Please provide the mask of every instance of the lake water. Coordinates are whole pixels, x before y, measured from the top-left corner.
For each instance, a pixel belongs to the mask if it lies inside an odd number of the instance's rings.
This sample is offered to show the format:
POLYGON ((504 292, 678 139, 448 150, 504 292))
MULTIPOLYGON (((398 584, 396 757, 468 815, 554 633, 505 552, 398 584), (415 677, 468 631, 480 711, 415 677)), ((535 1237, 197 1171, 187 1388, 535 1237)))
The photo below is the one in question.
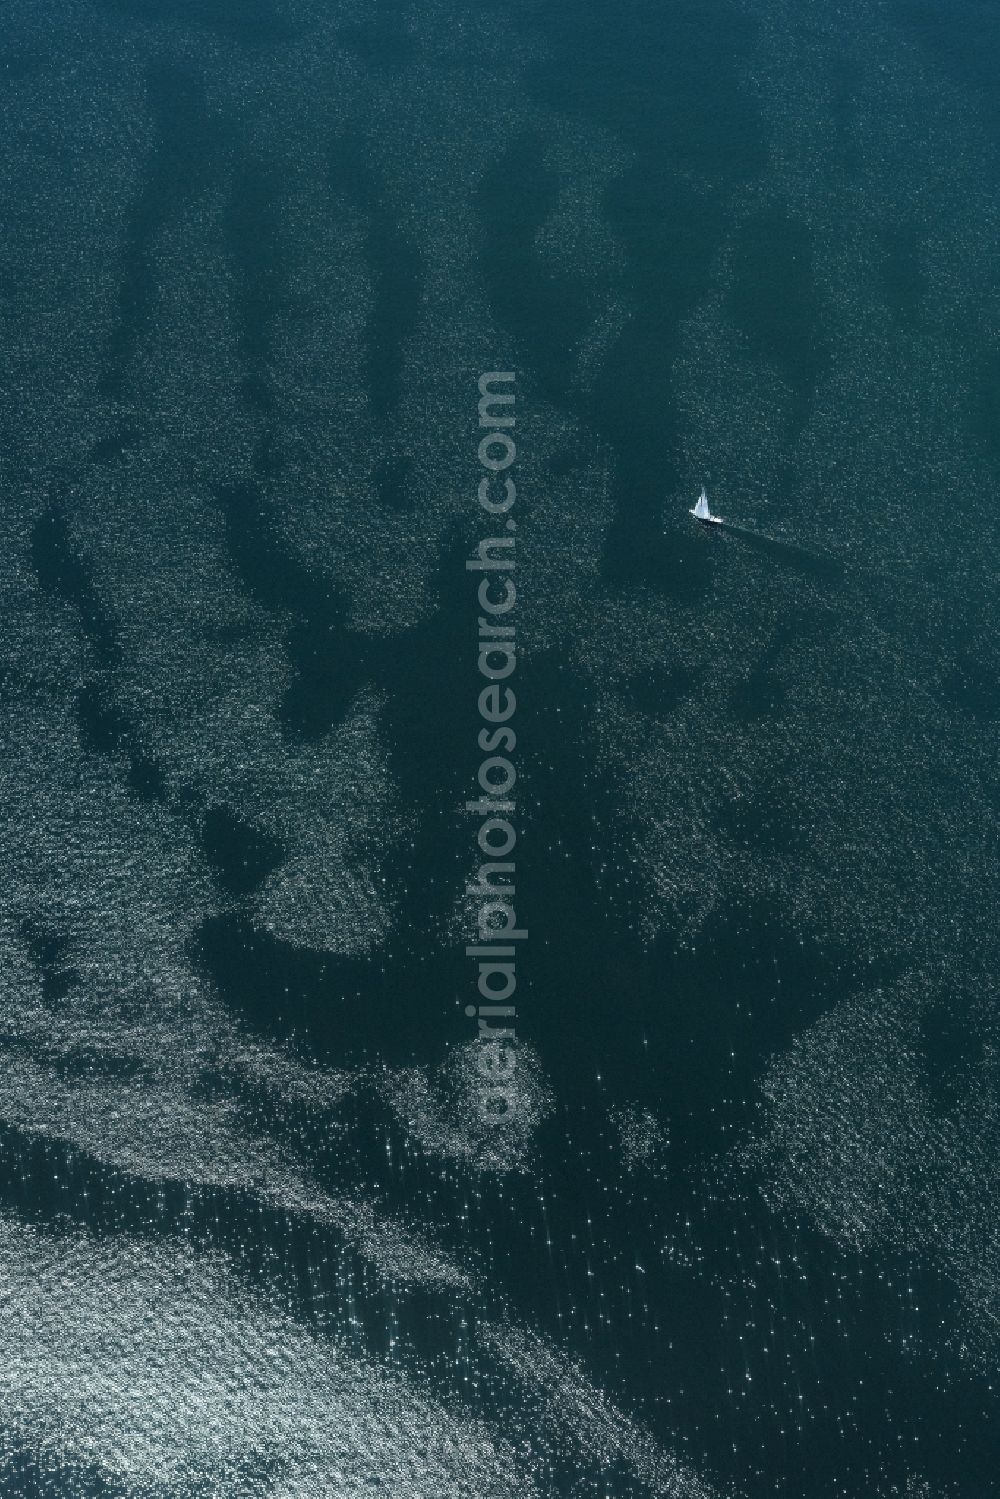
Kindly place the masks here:
POLYGON ((2 840, 0 1492, 21 1496, 407 1496, 986 1499, 997 1460, 998 844, 1000 379, 998 13, 978 0, 703 0, 457 5, 454 0, 14 0, 5 29, 2 479, 2 840), (516 537, 515 807, 516 1043, 503 1112, 494 1114, 476 1026, 475 908, 481 719, 476 549, 488 535, 516 537), (479 509, 480 375, 513 373, 515 530, 479 509), (714 532, 688 516, 702 484, 727 524, 714 532))

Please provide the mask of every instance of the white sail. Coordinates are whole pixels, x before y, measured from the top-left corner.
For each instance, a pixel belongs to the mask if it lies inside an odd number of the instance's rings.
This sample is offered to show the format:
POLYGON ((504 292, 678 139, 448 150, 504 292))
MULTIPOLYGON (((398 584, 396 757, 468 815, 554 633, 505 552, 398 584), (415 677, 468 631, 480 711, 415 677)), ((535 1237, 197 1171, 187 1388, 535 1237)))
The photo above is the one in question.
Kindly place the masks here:
POLYGON ((712 514, 709 505, 706 491, 703 487, 695 506, 691 510, 691 514, 700 521, 717 525, 723 524, 721 518, 712 514))

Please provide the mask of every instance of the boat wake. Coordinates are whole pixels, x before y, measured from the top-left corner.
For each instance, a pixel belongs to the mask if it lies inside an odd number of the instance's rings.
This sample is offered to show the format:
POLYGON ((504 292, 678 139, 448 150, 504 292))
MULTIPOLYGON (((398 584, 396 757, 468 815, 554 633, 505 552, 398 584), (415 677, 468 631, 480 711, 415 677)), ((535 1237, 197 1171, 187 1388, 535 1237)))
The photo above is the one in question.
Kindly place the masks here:
POLYGON ((831 554, 804 546, 800 543, 760 531, 753 527, 725 520, 724 531, 751 548, 771 556, 775 561, 794 566, 814 574, 831 578, 843 576, 845 568, 844 562, 831 554))

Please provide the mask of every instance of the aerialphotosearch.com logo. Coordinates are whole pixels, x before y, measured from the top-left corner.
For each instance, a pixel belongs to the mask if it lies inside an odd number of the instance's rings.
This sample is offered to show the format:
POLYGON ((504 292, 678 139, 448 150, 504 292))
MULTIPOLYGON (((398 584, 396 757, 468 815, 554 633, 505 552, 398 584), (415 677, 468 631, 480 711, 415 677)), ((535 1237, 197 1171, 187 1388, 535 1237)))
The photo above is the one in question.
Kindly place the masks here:
POLYGON ((466 955, 477 960, 478 1004, 466 1006, 466 1016, 478 1020, 477 1064, 486 1085, 482 1103, 484 1114, 495 1118, 510 1110, 515 1064, 516 943, 527 938, 527 930, 518 928, 514 907, 516 864, 512 856, 517 839, 514 823, 516 770, 512 758, 517 740, 512 724, 517 701, 509 682, 517 665, 514 614, 516 591, 514 583, 516 521, 511 514, 517 491, 509 471, 515 461, 513 372, 490 372, 479 377, 479 428, 486 429, 478 448, 479 463, 485 471, 478 484, 478 503, 496 533, 480 540, 476 556, 466 561, 466 571, 481 574, 478 589, 478 670, 486 682, 478 694, 478 708, 484 723, 478 734, 478 747, 485 757, 477 769, 482 797, 466 803, 466 809, 481 818, 477 834, 478 847, 485 859, 467 893, 476 909, 477 943, 466 947, 466 955))

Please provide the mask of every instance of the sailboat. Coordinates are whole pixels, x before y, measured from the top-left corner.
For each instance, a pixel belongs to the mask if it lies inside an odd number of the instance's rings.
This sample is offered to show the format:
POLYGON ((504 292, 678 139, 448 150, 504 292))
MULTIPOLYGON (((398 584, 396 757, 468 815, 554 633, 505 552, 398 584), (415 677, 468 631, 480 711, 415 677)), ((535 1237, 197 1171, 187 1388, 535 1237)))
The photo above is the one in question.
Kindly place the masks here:
POLYGON ((706 491, 703 486, 700 495, 695 507, 690 510, 691 514, 700 521, 706 524, 723 525, 723 519, 712 514, 709 507, 706 491))

